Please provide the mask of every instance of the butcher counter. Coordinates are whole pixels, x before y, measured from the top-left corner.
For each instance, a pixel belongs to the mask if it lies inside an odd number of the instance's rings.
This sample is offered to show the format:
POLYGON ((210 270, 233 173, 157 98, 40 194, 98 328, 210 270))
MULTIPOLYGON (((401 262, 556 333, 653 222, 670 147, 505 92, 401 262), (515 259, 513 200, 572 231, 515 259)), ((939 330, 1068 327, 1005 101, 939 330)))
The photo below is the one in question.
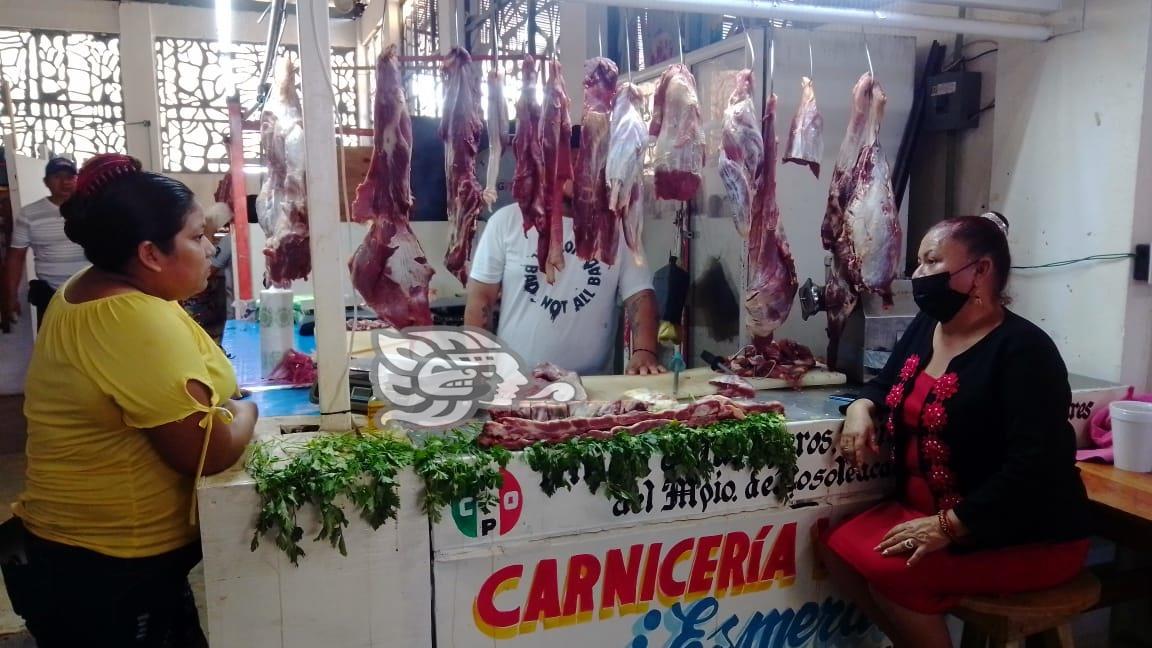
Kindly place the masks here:
MULTIPOLYGON (((457 501, 434 523, 422 509, 420 478, 409 468, 398 473, 400 502, 397 516, 375 530, 354 514, 344 532, 348 555, 313 539, 318 525, 309 508, 301 510, 304 555, 295 566, 268 536, 253 551, 251 544, 260 501, 252 479, 240 466, 203 480, 198 492, 210 640, 216 646, 272 647, 497 646, 629 646, 680 645, 709 636, 710 645, 882 645, 884 637, 833 589, 815 555, 816 534, 839 518, 867 507, 890 489, 892 466, 882 463, 851 470, 834 449, 843 420, 831 396, 851 390, 850 386, 760 392, 760 398, 782 401, 798 452, 793 498, 786 506, 775 497, 769 484, 773 476, 719 466, 708 483, 665 482, 659 456, 652 457, 639 513, 579 485, 546 496, 539 479, 516 452, 504 472, 496 509, 485 515, 471 500, 457 501)), ((292 443, 320 433, 299 431, 319 422, 312 416, 271 417, 260 420, 256 436, 292 443)), ((1077 402, 1091 407, 1115 396, 1118 386, 1073 377, 1077 402)))

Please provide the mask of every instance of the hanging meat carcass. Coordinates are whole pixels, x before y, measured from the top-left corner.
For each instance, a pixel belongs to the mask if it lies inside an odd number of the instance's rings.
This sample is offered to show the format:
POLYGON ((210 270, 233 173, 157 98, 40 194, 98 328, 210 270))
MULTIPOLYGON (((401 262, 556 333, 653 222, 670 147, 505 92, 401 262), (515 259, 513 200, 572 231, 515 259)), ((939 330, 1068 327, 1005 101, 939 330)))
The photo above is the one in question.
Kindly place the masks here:
POLYGON ((488 117, 487 128, 489 151, 486 185, 482 195, 484 202, 490 211, 497 199, 497 185, 501 159, 510 144, 508 112, 503 90, 504 79, 498 68, 494 66, 487 77, 488 103, 488 117))
POLYGON ((650 134, 655 137, 654 174, 655 195, 657 199, 688 201, 694 199, 701 183, 701 176, 705 162, 705 139, 695 80, 688 67, 682 64, 673 64, 661 76, 655 93, 650 134))
POLYGON ((764 155, 753 201, 748 242, 748 283, 745 294, 745 308, 747 312, 747 326, 754 347, 765 348, 771 343, 774 331, 788 318, 798 287, 795 264, 783 227, 776 198, 777 140, 775 133, 776 96, 772 93, 766 105, 762 131, 764 155))
POLYGON ((548 62, 549 75, 546 83, 541 121, 541 138, 544 166, 542 189, 547 230, 538 229, 538 261, 544 269, 549 284, 554 284, 556 273, 564 269, 564 243, 563 239, 564 197, 565 184, 573 180, 571 145, 571 135, 572 129, 569 112, 570 100, 567 96, 560 63, 554 60, 548 62))
POLYGON ((618 88, 612 115, 609 151, 606 166, 606 179, 609 190, 609 206, 621 224, 625 241, 639 264, 644 262, 642 239, 643 211, 642 201, 643 189, 643 155, 648 139, 648 131, 641 114, 644 98, 638 87, 624 82, 618 88))
POLYGON ((584 62, 584 98, 579 147, 574 170, 572 211, 574 242, 577 255, 584 260, 596 258, 609 265, 614 264, 618 243, 619 224, 611 209, 605 172, 610 143, 611 115, 616 88, 618 73, 616 64, 601 56, 584 62))
POLYGON ((853 90, 853 103, 848 128, 840 148, 831 184, 825 217, 821 229, 822 244, 832 254, 832 260, 827 272, 827 283, 824 301, 828 319, 829 349, 829 365, 835 368, 840 337, 847 319, 859 301, 859 294, 865 290, 880 294, 886 306, 891 304, 891 282, 895 278, 902 238, 892 192, 889 167, 877 139, 886 99, 883 90, 870 73, 863 73, 853 90))
POLYGON ((466 286, 478 215, 483 207, 483 192, 475 173, 476 159, 484 126, 480 105, 480 77, 478 68, 474 67, 467 51, 455 46, 445 58, 442 66, 445 94, 442 119, 439 134, 445 145, 445 158, 448 192, 448 212, 451 235, 444 266, 466 286))
MULTIPOLYGON (((535 227, 543 237, 546 232, 544 197, 542 190, 544 171, 543 155, 540 132, 542 109, 536 98, 538 71, 533 56, 526 55, 522 61, 521 95, 516 105, 516 131, 513 141, 515 168, 512 190, 513 197, 521 209, 525 234, 535 227)), ((545 261, 541 259, 537 262, 542 265, 545 261)))
POLYGON ((295 67, 286 57, 280 64, 276 97, 266 106, 261 117, 261 142, 266 158, 268 173, 257 198, 256 209, 260 224, 265 234, 266 277, 270 286, 288 288, 293 280, 307 278, 311 269, 305 175, 305 158, 302 109, 295 82, 295 67))
POLYGON ((718 171, 731 205, 735 227, 742 237, 747 238, 751 224, 751 214, 754 184, 764 158, 764 145, 760 126, 753 100, 753 79, 751 70, 742 70, 736 74, 735 87, 724 112, 721 149, 719 154, 718 171))
POLYGON ((815 176, 819 178, 820 166, 823 155, 823 118, 817 107, 812 79, 803 76, 801 80, 802 90, 801 101, 791 123, 783 161, 809 166, 815 176))
POLYGON ((358 187, 352 207, 352 220, 371 223, 371 229, 349 263, 353 285, 380 319, 397 328, 431 325, 428 286, 433 272, 421 245, 411 230, 409 221, 413 203, 410 181, 413 137, 410 118, 394 46, 390 46, 377 61, 373 153, 366 178, 358 187))

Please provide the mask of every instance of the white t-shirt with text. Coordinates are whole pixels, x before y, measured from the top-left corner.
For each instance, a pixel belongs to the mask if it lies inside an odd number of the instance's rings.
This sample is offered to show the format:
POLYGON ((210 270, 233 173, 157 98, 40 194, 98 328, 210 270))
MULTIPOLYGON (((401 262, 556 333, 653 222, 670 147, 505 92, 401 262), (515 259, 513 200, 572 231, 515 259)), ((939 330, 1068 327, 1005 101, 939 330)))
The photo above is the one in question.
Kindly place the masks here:
POLYGON ((38 278, 46 282, 54 289, 58 289, 71 276, 89 265, 82 248, 67 237, 64 230, 65 222, 58 207, 46 197, 24 206, 14 221, 11 248, 32 248, 35 272, 38 278))
POLYGON ((497 335, 531 366, 547 361, 569 370, 588 375, 603 373, 615 336, 619 303, 646 289, 652 289, 652 275, 647 265, 626 246, 621 234, 616 264, 608 266, 596 260, 582 261, 574 253, 572 218, 564 218, 565 268, 557 275, 555 285, 549 285, 536 259, 538 235, 534 228, 525 235, 520 207, 514 203, 496 211, 489 219, 474 253, 469 278, 485 283, 502 285, 502 292, 497 335))

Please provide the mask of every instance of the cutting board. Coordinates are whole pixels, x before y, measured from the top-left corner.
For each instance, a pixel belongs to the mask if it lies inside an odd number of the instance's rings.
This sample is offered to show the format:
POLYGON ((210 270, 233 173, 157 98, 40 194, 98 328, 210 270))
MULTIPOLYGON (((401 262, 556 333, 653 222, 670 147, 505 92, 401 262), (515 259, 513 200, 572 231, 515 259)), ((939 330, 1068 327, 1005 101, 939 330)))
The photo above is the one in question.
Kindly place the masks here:
MULTIPOLYGON (((673 377, 671 373, 654 375, 610 375, 582 376, 582 381, 590 400, 616 400, 626 391, 643 388, 668 395, 673 394, 673 377)), ((695 398, 715 394, 717 389, 707 381, 719 375, 709 367, 698 367, 681 372, 678 399, 695 398)), ((845 384, 847 380, 845 374, 824 370, 813 370, 804 375, 800 383, 801 387, 812 387, 845 384)), ((767 390, 791 388, 791 384, 784 380, 769 378, 745 378, 758 390, 767 390)))

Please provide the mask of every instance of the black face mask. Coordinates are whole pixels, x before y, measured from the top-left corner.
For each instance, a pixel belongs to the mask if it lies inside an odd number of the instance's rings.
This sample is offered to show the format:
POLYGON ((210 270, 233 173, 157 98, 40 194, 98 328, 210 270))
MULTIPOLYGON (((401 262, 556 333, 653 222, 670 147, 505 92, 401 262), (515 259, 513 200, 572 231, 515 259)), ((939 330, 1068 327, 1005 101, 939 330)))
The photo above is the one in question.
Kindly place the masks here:
POLYGON ((957 291, 950 287, 951 276, 965 270, 979 261, 977 260, 970 263, 954 273, 946 272, 915 278, 911 280, 914 301, 921 310, 941 323, 945 323, 953 319, 963 307, 969 298, 968 294, 957 291))

